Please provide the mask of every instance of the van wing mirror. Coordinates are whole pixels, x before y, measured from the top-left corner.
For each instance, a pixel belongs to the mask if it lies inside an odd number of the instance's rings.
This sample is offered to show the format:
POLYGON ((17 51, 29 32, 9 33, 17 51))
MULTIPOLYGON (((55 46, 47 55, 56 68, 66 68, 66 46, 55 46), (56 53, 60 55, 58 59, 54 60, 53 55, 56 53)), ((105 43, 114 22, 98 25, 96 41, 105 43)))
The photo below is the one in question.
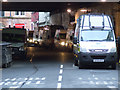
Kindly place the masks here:
POLYGON ((75 44, 77 44, 77 39, 78 38, 74 37, 73 42, 75 44))

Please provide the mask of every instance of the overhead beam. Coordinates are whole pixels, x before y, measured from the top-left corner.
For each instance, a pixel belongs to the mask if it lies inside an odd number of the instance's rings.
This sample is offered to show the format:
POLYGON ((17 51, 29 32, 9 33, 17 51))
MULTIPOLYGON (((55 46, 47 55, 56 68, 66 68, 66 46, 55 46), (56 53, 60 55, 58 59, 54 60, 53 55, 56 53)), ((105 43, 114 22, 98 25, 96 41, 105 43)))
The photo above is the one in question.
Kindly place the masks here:
POLYGON ((88 7, 94 4, 95 6, 97 3, 88 2, 90 3, 86 2, 2 2, 2 10, 5 11, 41 11, 42 13, 42 11, 46 12, 50 11, 48 12, 59 10, 64 10, 68 8, 75 9, 84 7, 88 7))

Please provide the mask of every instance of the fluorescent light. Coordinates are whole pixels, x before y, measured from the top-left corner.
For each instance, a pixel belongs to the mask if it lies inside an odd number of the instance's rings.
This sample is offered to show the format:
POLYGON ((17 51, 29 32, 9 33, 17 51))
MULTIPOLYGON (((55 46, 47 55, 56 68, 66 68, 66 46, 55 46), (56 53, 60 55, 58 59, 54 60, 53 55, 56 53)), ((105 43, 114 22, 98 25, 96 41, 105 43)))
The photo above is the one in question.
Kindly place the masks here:
POLYGON ((86 12, 88 11, 86 9, 82 9, 79 11, 86 12))
POLYGON ((101 0, 101 2, 106 2, 106 0, 101 0))
POLYGON ((67 13, 68 11, 70 14, 71 10, 72 9, 67 9, 67 13))
POLYGON ((9 0, 2 0, 3 2, 7 2, 9 0))

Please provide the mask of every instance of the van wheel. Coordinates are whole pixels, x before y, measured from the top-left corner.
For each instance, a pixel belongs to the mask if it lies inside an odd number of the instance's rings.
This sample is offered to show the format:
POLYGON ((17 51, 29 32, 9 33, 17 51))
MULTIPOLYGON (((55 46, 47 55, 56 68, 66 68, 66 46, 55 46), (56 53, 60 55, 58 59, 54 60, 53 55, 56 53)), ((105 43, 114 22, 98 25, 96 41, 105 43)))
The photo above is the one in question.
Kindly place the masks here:
POLYGON ((3 67, 3 68, 7 68, 8 66, 8 64, 6 62, 3 67))
POLYGON ((83 69, 84 68, 80 65, 79 64, 79 69, 83 69))
POLYGON ((79 65, 79 69, 83 69, 83 67, 80 63, 80 61, 78 67, 79 65))
POLYGON ((115 70, 116 68, 116 64, 112 64, 111 66, 113 67, 111 68, 115 70))
POLYGON ((9 62, 9 67, 11 67, 13 63, 11 62, 9 62))

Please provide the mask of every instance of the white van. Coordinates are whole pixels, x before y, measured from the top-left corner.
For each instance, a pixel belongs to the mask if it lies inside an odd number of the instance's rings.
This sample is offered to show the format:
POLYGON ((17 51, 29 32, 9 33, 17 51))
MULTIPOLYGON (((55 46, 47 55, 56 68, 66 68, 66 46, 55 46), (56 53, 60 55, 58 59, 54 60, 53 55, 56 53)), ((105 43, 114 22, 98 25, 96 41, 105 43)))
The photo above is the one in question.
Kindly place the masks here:
POLYGON ((56 48, 62 49, 67 47, 66 37, 67 33, 67 30, 56 30, 54 42, 56 48))
POLYGON ((102 14, 85 14, 87 15, 82 15, 78 18, 76 27, 74 37, 74 42, 73 40, 74 45, 73 50, 75 58, 75 65, 79 67, 80 68, 85 65, 92 65, 97 66, 99 65, 110 66, 114 69, 116 69, 117 53, 116 44, 115 35, 114 33, 112 21, 111 22, 110 16, 102 14))

